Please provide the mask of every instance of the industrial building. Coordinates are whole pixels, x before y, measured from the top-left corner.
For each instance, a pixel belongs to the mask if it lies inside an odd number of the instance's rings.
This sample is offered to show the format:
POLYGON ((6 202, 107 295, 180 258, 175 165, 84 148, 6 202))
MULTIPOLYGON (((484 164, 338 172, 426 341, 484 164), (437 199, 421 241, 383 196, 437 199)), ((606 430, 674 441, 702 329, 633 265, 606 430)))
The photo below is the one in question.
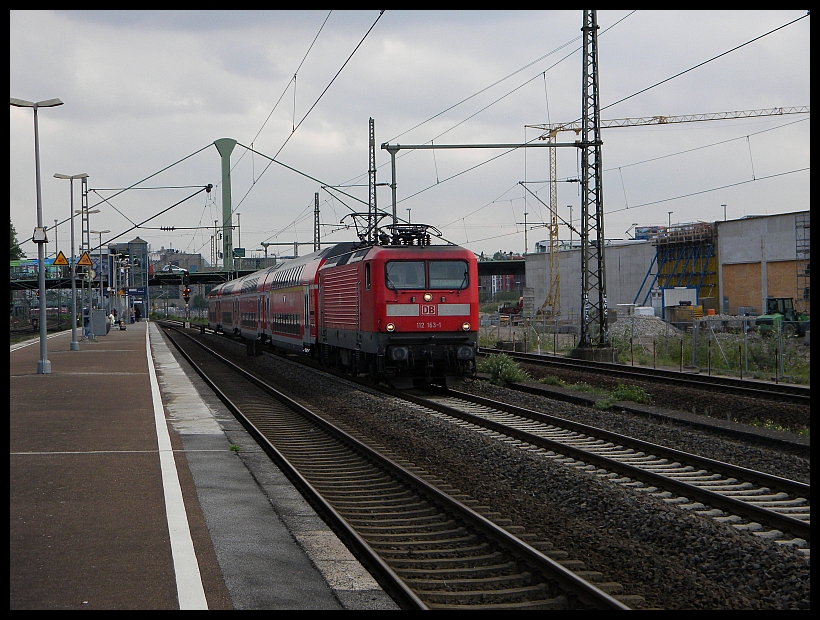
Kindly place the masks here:
MULTIPOLYGON (((749 216, 736 220, 690 223, 667 227, 636 228, 636 239, 607 241, 605 247, 607 306, 610 312, 620 305, 651 306, 656 316, 669 320, 670 308, 686 302, 707 312, 707 308, 723 314, 759 314, 764 310, 766 297, 792 297, 798 309, 810 314, 810 211, 801 211, 769 216, 749 216)), ((556 253, 559 262, 560 286, 559 320, 577 322, 581 309, 580 242, 561 242, 556 253)), ((547 298, 550 288, 550 263, 549 240, 536 243, 536 253, 526 255, 526 273, 525 314, 537 313, 547 298)))

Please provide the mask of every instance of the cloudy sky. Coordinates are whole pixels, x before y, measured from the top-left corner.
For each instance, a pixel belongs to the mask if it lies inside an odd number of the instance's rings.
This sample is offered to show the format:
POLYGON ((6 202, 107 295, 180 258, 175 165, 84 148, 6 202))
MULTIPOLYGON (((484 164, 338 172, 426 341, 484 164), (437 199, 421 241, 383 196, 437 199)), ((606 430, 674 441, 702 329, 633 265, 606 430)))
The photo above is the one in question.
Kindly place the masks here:
MULTIPOLYGON (((125 242, 138 234, 156 250, 163 246, 201 254, 209 260, 214 220, 221 219, 220 160, 213 141, 227 136, 238 141, 232 156, 234 223, 239 215, 241 244, 250 256, 265 243, 312 242, 314 193, 319 192, 324 244, 357 238, 339 222, 351 210, 366 211, 366 205, 320 186, 363 185, 342 190, 367 203, 368 118, 375 118, 379 183, 390 183, 390 158, 381 143, 421 144, 518 143, 535 139, 540 133, 527 125, 575 121, 581 114, 581 11, 489 12, 335 11, 231 12, 10 11, 10 97, 32 101, 60 98, 66 105, 39 111, 43 217, 48 227, 69 217, 69 183, 52 175, 89 173, 92 228, 125 242), (217 187, 209 196, 202 192, 133 230, 128 229, 171 207, 209 183, 217 187)), ((635 96, 630 96, 802 17, 806 11, 681 12, 603 11, 598 13, 601 119, 684 115, 809 105, 810 16, 635 96)), ((809 114, 791 115, 603 130, 605 237, 625 238, 633 226, 723 220, 725 203, 728 219, 809 209, 809 114)), ((477 252, 525 251, 525 211, 528 249, 547 236, 548 209, 520 185, 521 181, 548 204, 548 152, 542 149, 402 151, 397 159, 398 216, 438 227, 445 238, 477 252)), ((32 109, 10 107, 10 212, 20 240, 29 238, 37 220, 32 109)), ((578 177, 576 148, 557 151, 559 216, 579 222, 579 184, 562 180, 578 177)), ((378 188, 378 207, 391 211, 390 187, 378 188)), ((57 230, 59 247, 68 250, 68 223, 57 230)), ((272 245, 269 253, 292 254, 292 247, 272 245)), ((21 245, 31 257, 37 252, 29 240, 21 245)), ((574 141, 574 133, 561 133, 558 141, 574 141)), ((568 227, 561 225, 560 238, 569 239, 568 227)))

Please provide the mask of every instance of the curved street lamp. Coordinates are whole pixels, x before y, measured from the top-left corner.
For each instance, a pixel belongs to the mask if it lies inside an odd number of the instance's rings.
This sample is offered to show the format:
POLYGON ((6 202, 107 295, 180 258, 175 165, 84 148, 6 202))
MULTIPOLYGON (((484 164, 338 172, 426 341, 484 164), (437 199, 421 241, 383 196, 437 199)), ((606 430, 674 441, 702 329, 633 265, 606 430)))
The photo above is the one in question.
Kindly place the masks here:
POLYGON ((43 107, 54 107, 63 105, 62 101, 58 98, 36 102, 32 102, 20 99, 10 98, 10 105, 17 107, 29 107, 33 109, 34 117, 36 193, 37 215, 37 223, 32 240, 38 247, 38 274, 39 308, 40 356, 37 365, 37 374, 51 374, 51 363, 47 358, 47 318, 44 259, 45 248, 44 244, 48 242, 42 219, 42 207, 40 173, 39 138, 37 109, 43 107))

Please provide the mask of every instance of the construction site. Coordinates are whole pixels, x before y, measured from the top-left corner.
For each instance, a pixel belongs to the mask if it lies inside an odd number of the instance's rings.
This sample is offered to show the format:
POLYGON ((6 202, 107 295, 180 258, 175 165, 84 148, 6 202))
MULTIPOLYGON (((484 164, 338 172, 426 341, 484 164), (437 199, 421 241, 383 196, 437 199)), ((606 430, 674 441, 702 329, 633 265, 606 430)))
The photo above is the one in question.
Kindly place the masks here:
MULTIPOLYGON (((638 231, 635 239, 606 241, 604 245, 609 319, 613 322, 624 316, 650 314, 672 324, 686 324, 697 318, 713 315, 756 316, 765 312, 767 298, 792 298, 797 311, 810 315, 810 211, 769 216, 748 216, 738 220, 681 224, 670 227, 656 227, 647 232, 638 231)), ((523 315, 543 317, 554 324, 568 327, 577 324, 582 308, 580 273, 580 244, 561 243, 553 251, 542 241, 542 251, 526 255, 526 282, 523 315), (539 299, 553 302, 535 304, 539 299)))

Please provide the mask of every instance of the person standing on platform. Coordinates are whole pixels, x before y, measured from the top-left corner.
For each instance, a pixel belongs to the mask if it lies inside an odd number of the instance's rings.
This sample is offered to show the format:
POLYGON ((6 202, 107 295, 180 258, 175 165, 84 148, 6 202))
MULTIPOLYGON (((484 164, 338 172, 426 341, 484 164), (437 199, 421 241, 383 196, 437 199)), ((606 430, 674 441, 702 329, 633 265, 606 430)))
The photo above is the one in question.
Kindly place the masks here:
POLYGON ((90 335, 90 323, 89 310, 87 307, 83 309, 83 321, 84 337, 89 339, 90 335))
POLYGON ((139 322, 141 317, 141 311, 140 306, 136 306, 135 311, 135 318, 136 322, 139 322))

